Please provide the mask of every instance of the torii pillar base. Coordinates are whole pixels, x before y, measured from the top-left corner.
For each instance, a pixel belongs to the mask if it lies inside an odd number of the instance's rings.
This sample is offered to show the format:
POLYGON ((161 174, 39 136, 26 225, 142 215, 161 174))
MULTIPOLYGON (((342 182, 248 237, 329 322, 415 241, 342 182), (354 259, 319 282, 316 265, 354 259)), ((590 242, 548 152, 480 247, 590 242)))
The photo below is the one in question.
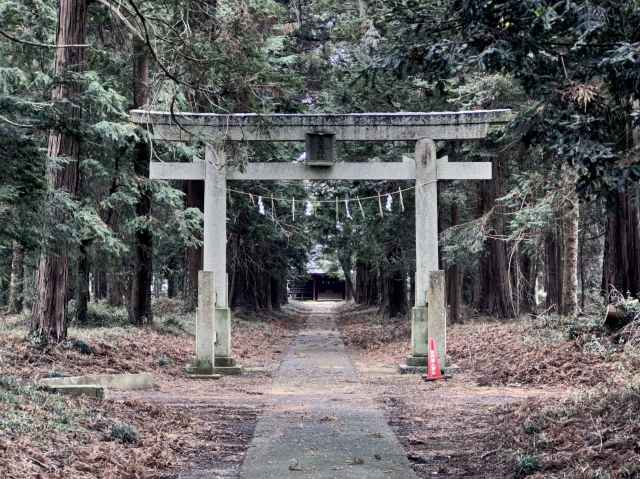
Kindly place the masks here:
POLYGON ((406 359, 406 363, 400 365, 400 374, 422 374, 426 373, 429 339, 433 338, 436 342, 441 368, 445 370, 446 360, 446 310, 445 287, 445 274, 442 270, 431 272, 429 276, 429 286, 427 290, 427 306, 415 306, 412 311, 411 328, 411 340, 412 354, 406 359))
POLYGON ((229 308, 221 308, 217 307, 215 313, 216 338, 215 349, 215 355, 213 373, 223 375, 238 375, 242 374, 242 368, 231 355, 231 313, 229 308))
POLYGON ((411 326, 411 348, 412 352, 411 356, 407 357, 405 364, 399 365, 399 370, 401 374, 426 374, 428 347, 428 306, 417 306, 412 309, 411 326))

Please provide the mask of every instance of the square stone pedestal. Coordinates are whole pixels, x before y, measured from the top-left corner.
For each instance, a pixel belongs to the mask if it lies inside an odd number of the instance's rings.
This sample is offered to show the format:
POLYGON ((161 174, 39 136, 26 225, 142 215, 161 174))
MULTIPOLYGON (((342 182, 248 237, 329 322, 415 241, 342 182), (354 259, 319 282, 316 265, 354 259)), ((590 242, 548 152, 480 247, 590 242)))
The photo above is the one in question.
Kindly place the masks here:
POLYGON ((236 363, 236 360, 232 357, 231 334, 231 313, 229 308, 216 307, 215 312, 215 323, 216 333, 214 365, 213 371, 215 374, 228 375, 240 375, 242 372, 242 367, 236 363))
POLYGON ((412 309, 411 330, 411 345, 412 355, 407 358, 405 363, 399 366, 399 370, 401 374, 426 374, 428 347, 428 310, 426 306, 417 306, 412 309))

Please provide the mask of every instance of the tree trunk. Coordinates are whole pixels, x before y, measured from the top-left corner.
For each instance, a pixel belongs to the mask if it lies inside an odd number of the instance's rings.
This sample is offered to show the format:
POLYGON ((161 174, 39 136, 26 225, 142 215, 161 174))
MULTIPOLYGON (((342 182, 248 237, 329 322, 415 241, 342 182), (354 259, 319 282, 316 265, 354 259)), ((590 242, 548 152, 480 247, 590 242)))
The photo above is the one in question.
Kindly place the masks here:
POLYGON ((107 290, 107 280, 106 273, 102 270, 95 271, 94 267, 94 274, 93 278, 94 282, 94 300, 103 300, 107 298, 108 291, 107 290))
MULTIPOLYGON (((480 261, 479 280, 479 294, 476 298, 478 301, 477 306, 479 310, 487 314, 505 318, 513 316, 508 269, 508 254, 506 242, 497 239, 487 238, 487 251, 480 261)), ((479 214, 486 214, 491 208, 495 208, 491 225, 493 233, 497 235, 503 235, 505 231, 503 207, 495 204, 495 200, 503 194, 504 187, 505 169, 504 162, 499 159, 494 162, 494 181, 481 182, 479 189, 479 214)))
MULTIPOLYGON (((49 135, 48 148, 49 165, 47 171, 47 179, 51 189, 67 193, 74 199, 78 192, 80 139, 74 130, 79 127, 81 116, 79 93, 81 86, 71 78, 67 78, 54 89, 52 96, 53 102, 65 109, 63 116, 67 122, 64 129, 52 130, 49 135), (60 159, 65 159, 64 163, 60 166, 60 159)), ((36 285, 37 291, 32 316, 31 331, 57 343, 66 337, 67 327, 65 315, 69 263, 68 248, 59 241, 44 250, 40 257, 36 285)), ((60 46, 85 44, 87 21, 87 0, 59 0, 58 25, 56 44, 60 46)), ((85 68, 85 47, 71 46, 56 48, 55 75, 65 76, 72 72, 82 72, 85 68)), ((50 226, 68 223, 68 215, 57 205, 49 202, 47 216, 50 226)))
POLYGON ((8 309, 9 313, 16 314, 21 313, 23 309, 24 287, 24 247, 17 241, 13 241, 13 250, 11 266, 11 271, 9 291, 8 309))
POLYGON ((354 299, 354 288, 351 271, 352 269, 351 255, 341 256, 340 260, 340 264, 345 278, 345 300, 350 301, 354 299))
MULTIPOLYGON (((186 311, 193 311, 197 308, 198 288, 198 272, 203 268, 203 254, 202 247, 188 247, 185 252, 184 302, 186 311)), ((186 205, 187 208, 198 208, 204 212, 204 181, 188 180, 184 184, 186 205)))
MULTIPOLYGON (((129 319, 131 323, 138 325, 150 324, 153 320, 151 304, 151 286, 153 278, 153 237, 151 229, 151 206, 152 194, 149 183, 149 169, 150 153, 148 140, 143 139, 135 145, 134 154, 134 171, 136 179, 138 194, 138 201, 135 207, 137 219, 137 226, 134 235, 134 246, 133 271, 131 285, 129 310, 129 319)), ((146 43, 134 37, 133 44, 133 86, 134 108, 143 108, 149 104, 149 67, 146 43)))
POLYGON ((565 316, 574 317, 578 314, 578 299, 577 295, 578 287, 578 246, 579 224, 579 202, 575 187, 577 177, 575 172, 569 172, 565 177, 565 183, 567 186, 567 192, 563 207, 563 217, 562 221, 563 229, 563 254, 562 258, 563 262, 562 279, 563 286, 562 291, 562 304, 560 313, 565 316))
POLYGON ((561 243, 558 232, 558 228, 554 226, 553 231, 549 232, 545 238, 544 245, 545 256, 544 267, 544 287, 546 295, 545 304, 545 308, 550 311, 560 311, 563 297, 561 275, 561 250, 560 245, 561 243))
POLYGON ((602 290, 608 295, 614 288, 625 296, 628 292, 633 295, 640 295, 640 202, 638 196, 638 189, 630 186, 627 191, 616 193, 609 206, 609 211, 607 218, 602 283, 602 290))
POLYGON ((88 251, 88 247, 91 241, 83 241, 80 246, 77 277, 77 298, 76 319, 79 324, 88 324, 88 306, 90 299, 89 283, 90 281, 90 261, 88 251))
MULTIPOLYGON (((449 308, 449 312, 448 312, 451 323, 455 323, 461 320, 462 293, 463 279, 463 270, 462 266, 456 264, 449 267, 446 271, 446 281, 445 281, 447 296, 447 301, 449 308)), ((460 221, 459 216, 459 208, 455 201, 451 205, 450 211, 451 215, 451 226, 458 225, 460 221)))

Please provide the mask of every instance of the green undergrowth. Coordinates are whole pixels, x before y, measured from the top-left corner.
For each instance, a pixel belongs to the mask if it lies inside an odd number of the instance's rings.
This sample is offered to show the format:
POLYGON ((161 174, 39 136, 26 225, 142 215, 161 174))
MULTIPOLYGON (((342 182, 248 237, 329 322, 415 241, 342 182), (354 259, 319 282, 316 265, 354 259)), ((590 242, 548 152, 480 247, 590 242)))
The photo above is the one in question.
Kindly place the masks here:
POLYGON ((21 383, 9 376, 0 376, 0 435, 13 435, 28 434, 37 439, 37 434, 45 431, 70 432, 80 429, 80 423, 88 417, 84 408, 70 407, 65 397, 50 393, 34 385, 21 383))

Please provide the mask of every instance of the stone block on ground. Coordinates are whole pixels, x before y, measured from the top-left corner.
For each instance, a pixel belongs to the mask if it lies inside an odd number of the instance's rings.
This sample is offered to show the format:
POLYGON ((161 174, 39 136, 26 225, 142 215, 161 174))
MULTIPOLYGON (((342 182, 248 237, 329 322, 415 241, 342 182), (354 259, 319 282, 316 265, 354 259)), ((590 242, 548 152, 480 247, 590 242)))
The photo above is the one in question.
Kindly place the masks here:
POLYGON ((103 400, 105 396, 105 387, 98 385, 93 385, 89 384, 83 385, 58 385, 50 385, 46 386, 48 391, 70 396, 85 396, 103 400))
POLYGON ((92 385, 99 386, 104 388, 120 390, 141 390, 154 388, 156 384, 151 374, 144 373, 138 374, 99 374, 69 377, 51 378, 47 378, 39 380, 39 384, 49 388, 53 387, 72 386, 87 386, 92 385))

